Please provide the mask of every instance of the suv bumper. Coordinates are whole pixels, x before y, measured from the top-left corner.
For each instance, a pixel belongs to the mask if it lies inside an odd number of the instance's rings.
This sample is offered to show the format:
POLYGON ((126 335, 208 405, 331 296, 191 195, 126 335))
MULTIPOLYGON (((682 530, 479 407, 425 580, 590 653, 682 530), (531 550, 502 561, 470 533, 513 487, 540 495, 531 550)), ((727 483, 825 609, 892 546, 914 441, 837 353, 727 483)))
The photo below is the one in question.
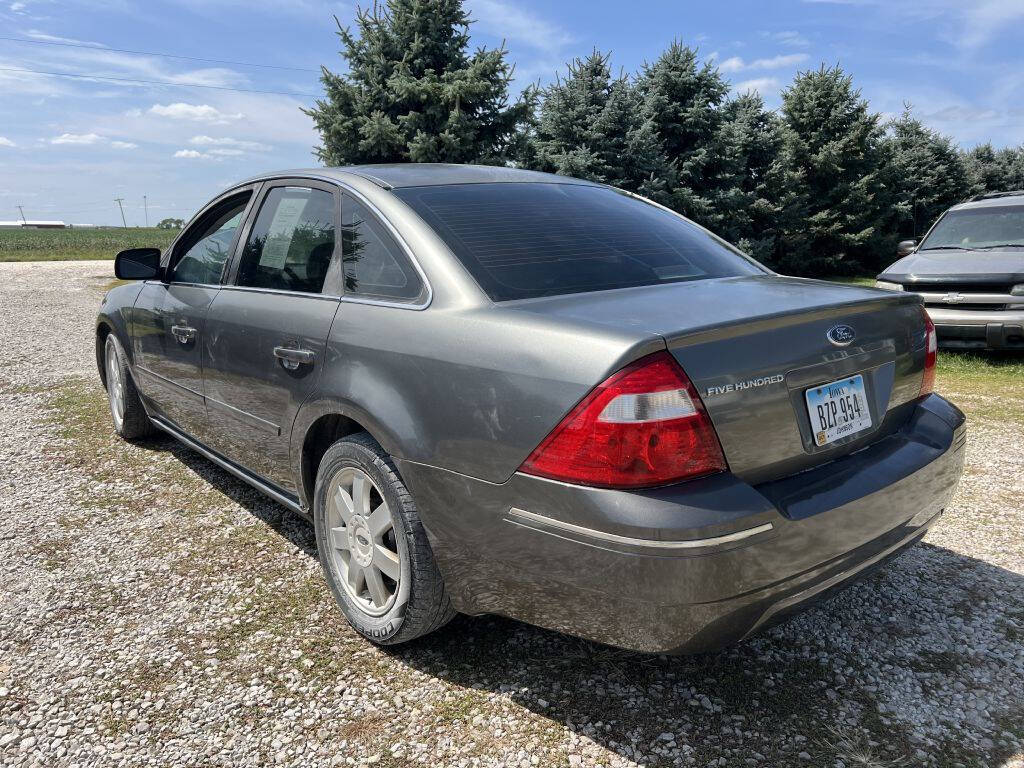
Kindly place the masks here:
POLYGON ((934 394, 920 402, 904 428, 866 448, 815 469, 754 487, 727 472, 671 487, 629 492, 586 488, 518 474, 500 486, 405 461, 399 467, 415 497, 456 610, 468 613, 496 613, 593 640, 645 652, 685 653, 709 650, 740 639, 802 608, 917 541, 943 511, 962 473, 966 432, 964 414, 934 394))
POLYGON ((940 347, 947 348, 976 349, 1024 349, 1024 310, 982 311, 959 309, 948 309, 929 305, 926 308, 936 328, 940 347))

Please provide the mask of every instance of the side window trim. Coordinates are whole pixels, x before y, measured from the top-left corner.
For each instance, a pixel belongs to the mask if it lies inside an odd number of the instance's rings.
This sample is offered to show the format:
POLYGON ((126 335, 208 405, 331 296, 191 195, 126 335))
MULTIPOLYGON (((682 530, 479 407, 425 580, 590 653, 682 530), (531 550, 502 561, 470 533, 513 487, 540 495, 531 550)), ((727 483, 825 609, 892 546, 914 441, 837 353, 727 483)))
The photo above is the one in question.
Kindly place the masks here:
MULTIPOLYGON (((344 287, 344 270, 342 268, 338 286, 339 298, 344 302, 383 306, 417 311, 425 309, 432 303, 433 293, 431 284, 411 249, 401 234, 378 208, 366 197, 345 184, 339 184, 344 196, 348 196, 366 208, 376 223, 390 235, 422 282, 425 294, 417 300, 405 300, 369 297, 347 292, 344 287)), ((345 238, 339 236, 339 247, 345 238)), ((343 217, 339 217, 339 222, 344 222, 343 217)))
POLYGON ((204 219, 206 215, 233 197, 249 192, 250 196, 232 240, 227 259, 221 269, 220 282, 215 284, 183 283, 178 284, 187 285, 220 286, 224 284, 228 266, 236 261, 240 242, 240 234, 253 213, 253 204, 260 192, 262 182, 235 187, 206 204, 186 225, 168 248, 162 260, 162 266, 165 271, 164 283, 169 284, 178 259, 178 250, 185 241, 184 236, 204 219))
MULTIPOLYGON (((229 268, 222 277, 222 286, 237 290, 241 290, 280 293, 313 297, 340 298, 334 286, 328 285, 333 281, 329 272, 323 288, 319 294, 270 288, 258 288, 238 285, 238 274, 242 255, 263 204, 273 189, 285 187, 299 187, 322 190, 332 195, 335 232, 340 233, 341 215, 341 194, 337 185, 310 178, 276 178, 262 182, 251 200, 243 225, 239 229, 239 236, 235 243, 229 268)), ((341 264, 341 237, 336 235, 331 264, 341 264)))

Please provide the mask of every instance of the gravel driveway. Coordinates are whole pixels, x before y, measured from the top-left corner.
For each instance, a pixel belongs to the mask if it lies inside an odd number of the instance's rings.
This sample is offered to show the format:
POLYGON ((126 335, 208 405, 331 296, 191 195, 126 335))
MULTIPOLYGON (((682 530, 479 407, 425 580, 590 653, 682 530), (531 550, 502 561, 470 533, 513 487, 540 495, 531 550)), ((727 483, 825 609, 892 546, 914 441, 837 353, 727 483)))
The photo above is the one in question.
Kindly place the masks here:
POLYGON ((718 654, 681 658, 637 656, 497 618, 458 618, 443 631, 409 647, 386 653, 363 642, 344 624, 319 573, 311 528, 198 456, 162 437, 134 446, 113 438, 94 366, 92 324, 103 288, 113 277, 110 262, 0 264, 0 338, 6 364, 0 377, 0 586, 0 766, 535 765, 1024 766, 1024 405, 994 392, 974 396, 967 473, 953 506, 924 543, 820 607, 750 642, 718 654))

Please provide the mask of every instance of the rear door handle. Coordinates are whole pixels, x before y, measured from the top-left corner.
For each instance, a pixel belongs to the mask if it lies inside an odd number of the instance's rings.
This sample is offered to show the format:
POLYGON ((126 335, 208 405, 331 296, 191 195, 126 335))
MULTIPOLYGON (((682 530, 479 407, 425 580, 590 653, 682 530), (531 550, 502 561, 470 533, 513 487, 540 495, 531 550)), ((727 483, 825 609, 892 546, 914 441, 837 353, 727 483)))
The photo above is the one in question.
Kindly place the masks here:
POLYGON ((173 325, 171 328, 171 332, 180 344, 186 344, 195 339, 197 332, 195 328, 183 325, 173 325))
POLYGON ((284 367, 289 370, 296 370, 300 365, 307 364, 312 364, 315 359, 315 354, 312 350, 299 349, 278 346, 273 349, 275 357, 281 360, 284 367))

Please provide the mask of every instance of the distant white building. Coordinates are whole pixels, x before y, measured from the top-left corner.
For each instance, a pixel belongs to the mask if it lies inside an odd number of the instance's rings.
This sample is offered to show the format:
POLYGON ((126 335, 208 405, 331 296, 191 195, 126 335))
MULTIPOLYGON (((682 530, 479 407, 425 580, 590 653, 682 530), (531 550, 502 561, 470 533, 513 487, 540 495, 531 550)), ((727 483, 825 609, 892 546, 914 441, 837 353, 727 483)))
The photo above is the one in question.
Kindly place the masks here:
POLYGON ((48 228, 66 228, 69 226, 64 221, 30 220, 25 221, 0 221, 0 228, 33 228, 37 229, 48 228))

